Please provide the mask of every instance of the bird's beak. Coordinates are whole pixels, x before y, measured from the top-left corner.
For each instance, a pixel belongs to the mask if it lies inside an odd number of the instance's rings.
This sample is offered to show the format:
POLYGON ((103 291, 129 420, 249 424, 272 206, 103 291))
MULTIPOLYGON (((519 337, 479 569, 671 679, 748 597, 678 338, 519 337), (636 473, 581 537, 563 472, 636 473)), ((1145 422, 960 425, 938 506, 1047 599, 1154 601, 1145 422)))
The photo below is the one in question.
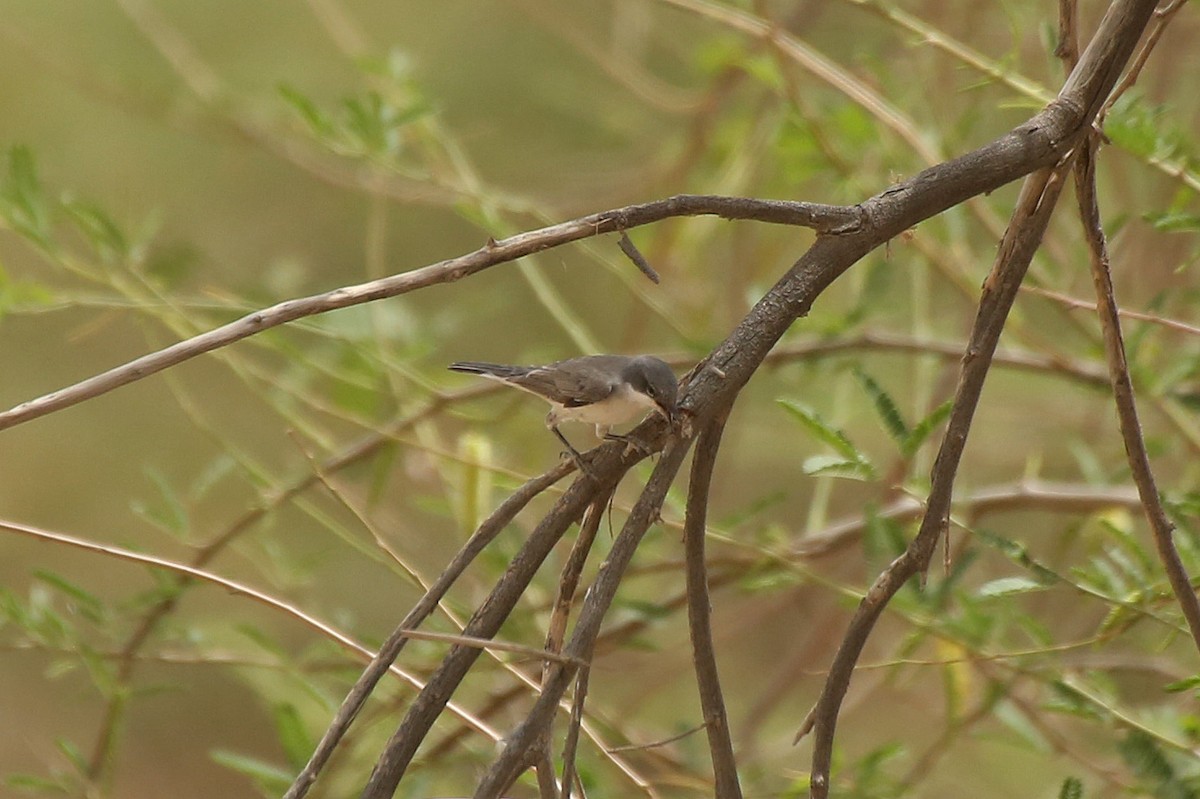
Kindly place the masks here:
POLYGON ((678 425, 678 409, 673 405, 669 406, 663 405, 658 405, 658 410, 668 422, 669 426, 673 430, 677 429, 678 425))

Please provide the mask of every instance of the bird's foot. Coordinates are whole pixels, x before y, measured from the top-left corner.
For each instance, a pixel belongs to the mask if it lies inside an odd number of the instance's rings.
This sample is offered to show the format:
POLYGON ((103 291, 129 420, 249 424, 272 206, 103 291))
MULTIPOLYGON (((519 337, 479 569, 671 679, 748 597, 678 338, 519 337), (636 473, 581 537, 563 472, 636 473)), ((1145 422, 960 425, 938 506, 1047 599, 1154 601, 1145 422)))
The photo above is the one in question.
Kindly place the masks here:
POLYGON ((652 448, 643 442, 630 436, 609 433, 603 436, 605 440, 624 442, 626 446, 625 455, 631 454, 634 450, 640 453, 645 457, 649 457, 654 451, 652 448))
POLYGON ((597 476, 578 451, 573 449, 565 450, 560 453, 560 459, 571 459, 580 473, 596 482, 600 482, 597 476))

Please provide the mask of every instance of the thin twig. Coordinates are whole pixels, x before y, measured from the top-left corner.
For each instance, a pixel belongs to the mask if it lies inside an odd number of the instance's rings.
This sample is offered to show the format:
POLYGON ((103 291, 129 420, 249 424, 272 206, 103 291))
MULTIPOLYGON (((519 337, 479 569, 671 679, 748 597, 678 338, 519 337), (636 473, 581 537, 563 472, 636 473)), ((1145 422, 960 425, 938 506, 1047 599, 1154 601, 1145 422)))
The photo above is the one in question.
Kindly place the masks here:
MULTIPOLYGON (((858 351, 890 351, 934 356, 944 360, 961 360, 965 347, 964 343, 912 337, 886 332, 868 331, 853 337, 777 347, 766 359, 766 363, 773 366, 782 363, 858 351)), ((1023 370, 1059 374, 1089 385, 1108 387, 1108 379, 1105 370, 1090 362, 1072 359, 1058 355, 1045 355, 1024 351, 997 352, 993 360, 995 364, 1023 370)))
MULTIPOLYGON (((1107 508, 1122 507, 1132 510, 1141 506, 1138 496, 1132 489, 1116 487, 1097 487, 1073 484, 1024 480, 1020 482, 979 489, 954 503, 969 518, 976 518, 980 515, 1010 509, 1041 509, 1066 513, 1084 513, 1107 508)), ((873 512, 870 516, 859 513, 831 523, 820 530, 800 538, 791 550, 793 556, 806 559, 829 555, 859 540, 873 519, 887 520, 900 523, 918 518, 924 513, 925 504, 915 497, 903 496, 873 512)))
MULTIPOLYGON (((590 507, 562 570, 552 610, 545 643, 546 650, 561 653, 570 611, 573 605, 581 576, 605 510, 614 492, 614 487, 597 495, 590 507)), ((573 780, 575 755, 583 716, 582 710, 586 686, 587 664, 580 662, 581 670, 571 714, 571 725, 563 755, 563 772, 561 787, 563 799, 569 799, 573 780)), ((546 761, 550 761, 551 750, 550 737, 546 734, 538 743, 546 761)), ((549 674, 543 663, 543 682, 549 674)), ((541 777, 539 764, 539 782, 541 777)))
POLYGON ((1133 480, 1138 490, 1147 520, 1152 530, 1157 550, 1168 579, 1178 600, 1196 646, 1200 651, 1200 603, 1173 541, 1174 527, 1162 504, 1142 434, 1120 324, 1111 276, 1110 261, 1099 212, 1095 181, 1095 139, 1090 139, 1084 148, 1075 171, 1075 184, 1080 216, 1089 250, 1091 270, 1120 430, 1133 480))
MULTIPOLYGON (((297 607, 244 584, 195 567, 111 545, 98 543, 63 533, 7 520, 0 520, 0 528, 42 541, 62 544, 87 551, 184 575, 192 579, 219 586, 234 594, 243 596, 286 614, 330 639, 363 660, 371 659, 375 655, 370 649, 348 637, 335 628, 306 613, 297 607)), ((478 730, 498 741, 499 736, 488 726, 461 708, 453 707, 454 713, 478 730)), ((383 672, 391 672, 418 688, 423 685, 421 679, 390 664, 383 672)), ((468 637, 457 645, 475 648, 492 646, 492 642, 468 637)), ((410 631, 402 631, 402 637, 410 637, 410 631)), ((543 656, 551 653, 539 653, 543 656)))
POLYGON ((1177 11, 1183 6, 1186 0, 1171 0, 1155 11, 1155 19, 1140 49, 1122 80, 1114 89, 1097 118, 1098 124, 1102 124, 1108 113, 1119 98, 1135 84, 1150 55, 1177 11))
POLYGON ((675 735, 662 739, 640 744, 632 744, 613 747, 608 750, 609 753, 619 753, 633 751, 642 751, 662 747, 683 739, 692 735, 705 729, 706 725, 702 723, 675 735))
MULTIPOLYGON (((1118 309, 1118 316, 1130 319, 1148 322, 1175 331, 1194 336, 1200 336, 1200 327, 1176 320, 1152 314, 1124 309, 1118 309)), ((1066 294, 1042 288, 1029 286, 1022 286, 1022 292, 1028 292, 1042 296, 1068 307, 1095 311, 1099 310, 1097 303, 1079 299, 1066 294)))
POLYGON ((710 599, 705 561, 705 540, 710 490, 717 455, 726 418, 723 414, 714 419, 701 432, 698 438, 689 483, 684 530, 689 629, 692 645, 694 667, 715 779, 715 798, 720 799, 742 799, 725 703, 720 683, 712 632, 710 599))
POLYGON ((579 668, 575 681, 575 688, 569 725, 563 749, 563 766, 562 793, 563 799, 570 799, 572 786, 576 778, 576 754, 586 698, 589 685, 590 670, 589 665, 585 663, 579 668))

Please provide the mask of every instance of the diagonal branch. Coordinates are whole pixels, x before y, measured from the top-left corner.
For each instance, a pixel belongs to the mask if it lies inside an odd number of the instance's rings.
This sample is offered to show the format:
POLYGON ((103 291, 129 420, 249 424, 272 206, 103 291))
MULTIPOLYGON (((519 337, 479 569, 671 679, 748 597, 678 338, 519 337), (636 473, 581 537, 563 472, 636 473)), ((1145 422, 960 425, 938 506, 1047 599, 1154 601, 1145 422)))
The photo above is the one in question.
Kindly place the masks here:
POLYGON ((493 540, 532 499, 566 474, 571 466, 564 461, 548 472, 529 481, 504 501, 479 527, 433 584, 380 647, 377 653, 355 683, 327 728, 309 760, 284 795, 284 799, 299 799, 305 795, 360 711, 376 685, 398 656, 408 639, 405 631, 419 626, 433 611, 449 589, 467 567, 489 542, 493 540))
MULTIPOLYGON (((633 464, 640 455, 620 452, 625 448, 614 442, 601 448, 589 466, 606 481, 602 484, 588 477, 576 480, 535 528, 509 566, 504 575, 472 617, 462 633, 471 637, 488 638, 493 636, 508 617, 540 566, 571 523, 578 519, 600 494, 609 490, 619 476, 633 464)), ((479 650, 459 646, 452 648, 409 708, 401 724, 389 741, 372 774, 363 796, 391 796, 401 776, 443 708, 478 656, 479 650)))
MULTIPOLYGON (((572 665, 551 668, 543 684, 542 693, 526 717, 508 737, 503 751, 477 785, 475 799, 498 799, 526 767, 529 753, 537 738, 547 731, 556 708, 577 670, 574 662, 589 662, 602 623, 623 576, 644 534, 657 518, 663 502, 689 448, 690 442, 680 438, 669 443, 613 545, 585 599, 573 635, 561 654, 572 659, 572 665)), ((377 769, 363 794, 363 799, 385 799, 392 796, 401 774, 389 775, 386 781, 377 769)))
POLYGON ((1091 138, 1084 148, 1075 171, 1075 185, 1081 220, 1089 249, 1091 270, 1119 425, 1133 480, 1138 490, 1144 512, 1150 525, 1158 552, 1169 581, 1182 609, 1196 646, 1200 650, 1200 603, 1173 541, 1174 525, 1167 516, 1158 491, 1143 437, 1126 356, 1111 276, 1109 254, 1100 218, 1095 179, 1095 140, 1091 138))
POLYGON ((874 625, 890 600, 910 578, 925 572, 938 540, 948 530, 954 480, 995 347, 1017 291, 1043 235, 1062 188, 1069 159, 1055 169, 1043 169, 1026 180, 993 269, 985 281, 977 317, 968 344, 947 429, 933 467, 930 494, 920 529, 906 550, 877 577, 854 614, 836 654, 819 701, 805 724, 816 729, 810 789, 814 799, 823 799, 828 795, 834 733, 840 706, 859 656, 874 625))

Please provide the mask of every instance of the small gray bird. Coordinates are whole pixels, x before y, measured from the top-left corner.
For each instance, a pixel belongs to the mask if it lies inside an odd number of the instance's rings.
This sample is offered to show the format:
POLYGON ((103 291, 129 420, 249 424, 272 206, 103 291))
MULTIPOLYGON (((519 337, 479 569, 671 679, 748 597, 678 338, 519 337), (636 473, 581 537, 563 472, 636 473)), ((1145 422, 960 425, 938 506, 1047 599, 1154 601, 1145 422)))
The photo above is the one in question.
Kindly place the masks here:
POLYGON ((546 419, 547 426, 568 449, 582 469, 580 455, 557 427, 561 421, 575 421, 593 424, 598 438, 626 440, 610 433, 612 426, 626 422, 651 410, 659 413, 673 425, 676 421, 677 380, 670 367, 663 361, 653 356, 592 355, 568 359, 541 366, 521 366, 476 362, 457 362, 450 365, 450 370, 478 375, 503 382, 541 397, 552 405, 546 419))

